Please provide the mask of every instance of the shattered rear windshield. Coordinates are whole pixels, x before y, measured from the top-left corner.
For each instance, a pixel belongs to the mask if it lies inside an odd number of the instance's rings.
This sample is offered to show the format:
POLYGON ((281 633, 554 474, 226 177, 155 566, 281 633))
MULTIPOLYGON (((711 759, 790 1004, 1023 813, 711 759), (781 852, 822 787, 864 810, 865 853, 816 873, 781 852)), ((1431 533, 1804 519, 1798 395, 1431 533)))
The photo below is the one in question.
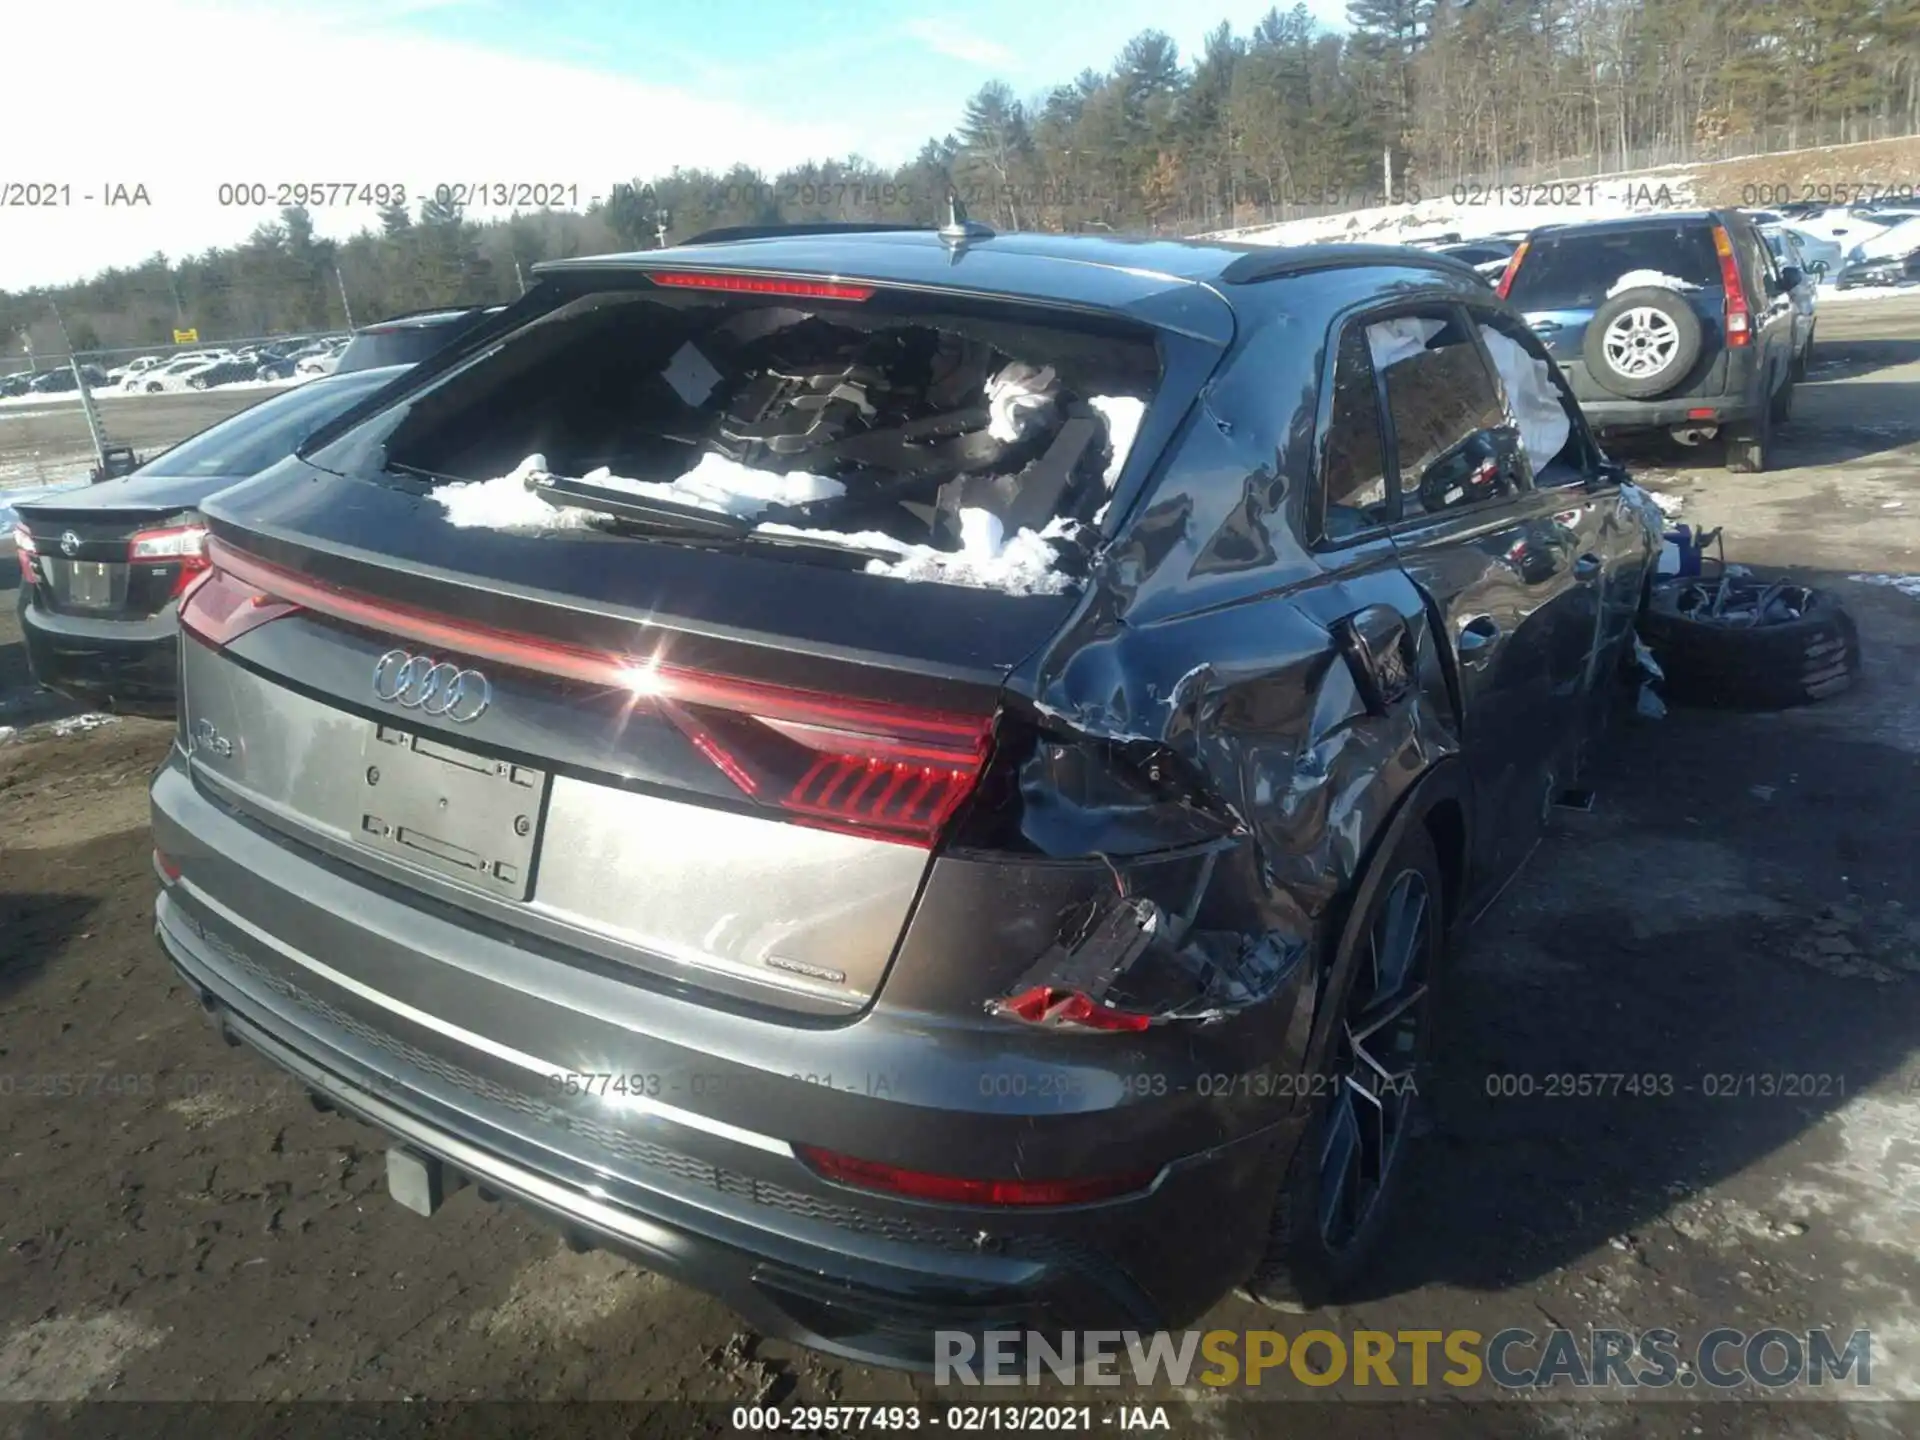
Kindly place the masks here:
MULTIPOLYGON (((359 465, 423 486, 452 525, 535 532, 592 528, 668 542, 747 545, 798 560, 842 559, 877 573, 1046 594, 1069 588, 1060 546, 1099 521, 1161 376, 1161 357, 1150 330, 1061 311, 878 291, 863 302, 676 293, 636 287, 590 294, 545 315, 371 425, 385 454, 359 465)), ((357 448, 352 434, 312 458, 324 465, 357 448)))

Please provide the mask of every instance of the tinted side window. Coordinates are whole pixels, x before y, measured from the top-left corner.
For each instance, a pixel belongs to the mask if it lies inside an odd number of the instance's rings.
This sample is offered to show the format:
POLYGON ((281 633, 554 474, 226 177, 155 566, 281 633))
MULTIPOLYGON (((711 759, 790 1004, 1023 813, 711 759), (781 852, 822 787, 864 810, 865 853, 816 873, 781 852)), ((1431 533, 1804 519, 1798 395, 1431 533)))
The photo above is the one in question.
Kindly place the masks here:
POLYGON ((1366 332, 1373 363, 1383 373, 1399 477, 1401 516, 1435 513, 1511 493, 1515 482, 1509 449, 1495 432, 1507 429, 1504 404, 1477 345, 1450 311, 1429 315, 1409 315, 1368 325, 1366 332))
POLYGON ((1342 334, 1335 370, 1330 417, 1323 459, 1324 534, 1330 539, 1343 539, 1389 522, 1384 456, 1375 378, 1364 329, 1349 325, 1342 334))
POLYGON ((1705 290, 1720 290, 1720 271, 1710 229, 1701 222, 1651 224, 1595 231, 1550 232, 1533 238, 1508 296, 1522 312, 1597 308, 1620 278, 1636 271, 1649 271, 1672 277, 1705 290))

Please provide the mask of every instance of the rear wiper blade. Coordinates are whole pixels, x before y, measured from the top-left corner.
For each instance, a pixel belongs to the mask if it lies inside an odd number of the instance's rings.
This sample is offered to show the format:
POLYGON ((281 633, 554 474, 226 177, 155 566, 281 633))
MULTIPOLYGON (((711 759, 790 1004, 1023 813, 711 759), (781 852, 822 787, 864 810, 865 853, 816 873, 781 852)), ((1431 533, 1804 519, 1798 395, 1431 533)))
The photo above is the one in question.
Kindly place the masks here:
POLYGON ((629 525, 723 540, 741 540, 752 532, 751 523, 736 516, 684 503, 638 495, 628 491, 601 486, 582 479, 546 475, 528 482, 530 490, 553 505, 589 510, 629 525))
POLYGON ((902 557, 901 551, 857 544, 853 537, 840 538, 824 533, 796 534, 754 529, 744 538, 756 545, 806 551, 868 561, 898 562, 902 557))

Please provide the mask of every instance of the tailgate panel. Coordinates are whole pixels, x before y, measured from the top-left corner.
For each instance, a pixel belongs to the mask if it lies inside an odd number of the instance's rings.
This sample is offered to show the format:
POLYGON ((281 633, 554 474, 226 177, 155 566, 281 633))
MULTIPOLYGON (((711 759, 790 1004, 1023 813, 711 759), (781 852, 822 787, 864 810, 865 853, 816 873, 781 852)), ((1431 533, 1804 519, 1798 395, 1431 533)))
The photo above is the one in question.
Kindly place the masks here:
MULTIPOLYGON (((348 700, 329 704, 187 637, 182 644, 186 721, 195 776, 268 826, 426 896, 651 975, 819 1015, 859 1009, 877 992, 929 862, 926 850, 759 816, 697 795, 673 799, 655 792, 658 781, 560 772, 535 756, 497 749, 483 721, 513 710, 516 694, 503 684, 474 736, 447 734, 348 700)), ((242 646, 278 629, 283 640, 305 629, 313 651, 320 627, 284 619, 243 638, 242 646)), ((632 767, 648 771, 646 754, 629 754, 632 767)))

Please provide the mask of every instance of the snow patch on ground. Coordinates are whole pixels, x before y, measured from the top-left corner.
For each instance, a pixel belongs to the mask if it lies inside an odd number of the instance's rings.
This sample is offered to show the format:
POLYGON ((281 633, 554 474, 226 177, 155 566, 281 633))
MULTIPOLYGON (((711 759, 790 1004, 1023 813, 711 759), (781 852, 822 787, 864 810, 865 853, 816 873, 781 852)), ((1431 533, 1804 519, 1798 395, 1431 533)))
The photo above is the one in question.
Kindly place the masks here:
POLYGON ((159 1343, 167 1333, 122 1311, 83 1317, 43 1319, 10 1332, 0 1344, 0 1402, 67 1402, 83 1400, 100 1385, 114 1378, 133 1356, 159 1343))
POLYGON ((1657 508, 1665 519, 1673 519, 1683 512, 1686 503, 1683 497, 1676 496, 1663 492, 1648 490, 1642 490, 1657 508))
MULTIPOLYGON (((195 390, 183 383, 167 382, 167 387, 159 392, 150 392, 144 388, 130 389, 117 384, 92 388, 94 400, 146 397, 152 394, 207 394, 288 389, 318 377, 311 375, 297 375, 290 378, 265 381, 246 379, 210 386, 203 390, 195 390)), ((0 409, 28 409, 79 405, 78 390, 54 393, 30 393, 18 396, 0 397, 0 409)))
POLYGON ((1612 298, 1631 289, 1647 287, 1665 289, 1680 293, 1689 293, 1699 290, 1700 286, 1682 279, 1652 269, 1637 269, 1624 274, 1607 290, 1607 299, 1612 298))
POLYGON ((60 738, 65 738, 78 734, 82 734, 120 722, 117 716, 95 712, 89 712, 53 722, 50 728, 53 735, 60 738))
POLYGON ((1862 574, 1849 575, 1850 580, 1858 583, 1888 587, 1892 588, 1913 599, 1920 600, 1920 575, 1862 574))
POLYGON ((1832 304, 1901 298, 1912 298, 1920 295, 1920 286, 1909 285, 1905 286, 1864 286, 1847 289, 1822 286, 1819 292, 1819 304, 1823 306, 1832 304))
MULTIPOLYGON (((1469 203, 1483 195, 1450 194, 1413 204, 1392 205, 1237 230, 1223 231, 1199 238, 1228 239, 1253 244, 1294 245, 1342 241, 1405 243, 1452 233, 1465 238, 1531 231, 1542 223, 1570 223, 1690 208, 1694 200, 1694 177, 1691 172, 1674 171, 1566 182, 1552 191, 1554 198, 1566 198, 1579 203, 1505 205, 1469 203)), ((1529 189, 1520 199, 1539 198, 1529 189)))
POLYGON ((1129 455, 1145 413, 1145 402, 1134 397, 1120 396, 1095 396, 1088 400, 1089 405, 1099 413, 1106 422, 1112 456, 1103 475, 1109 491, 1114 487, 1129 455))

